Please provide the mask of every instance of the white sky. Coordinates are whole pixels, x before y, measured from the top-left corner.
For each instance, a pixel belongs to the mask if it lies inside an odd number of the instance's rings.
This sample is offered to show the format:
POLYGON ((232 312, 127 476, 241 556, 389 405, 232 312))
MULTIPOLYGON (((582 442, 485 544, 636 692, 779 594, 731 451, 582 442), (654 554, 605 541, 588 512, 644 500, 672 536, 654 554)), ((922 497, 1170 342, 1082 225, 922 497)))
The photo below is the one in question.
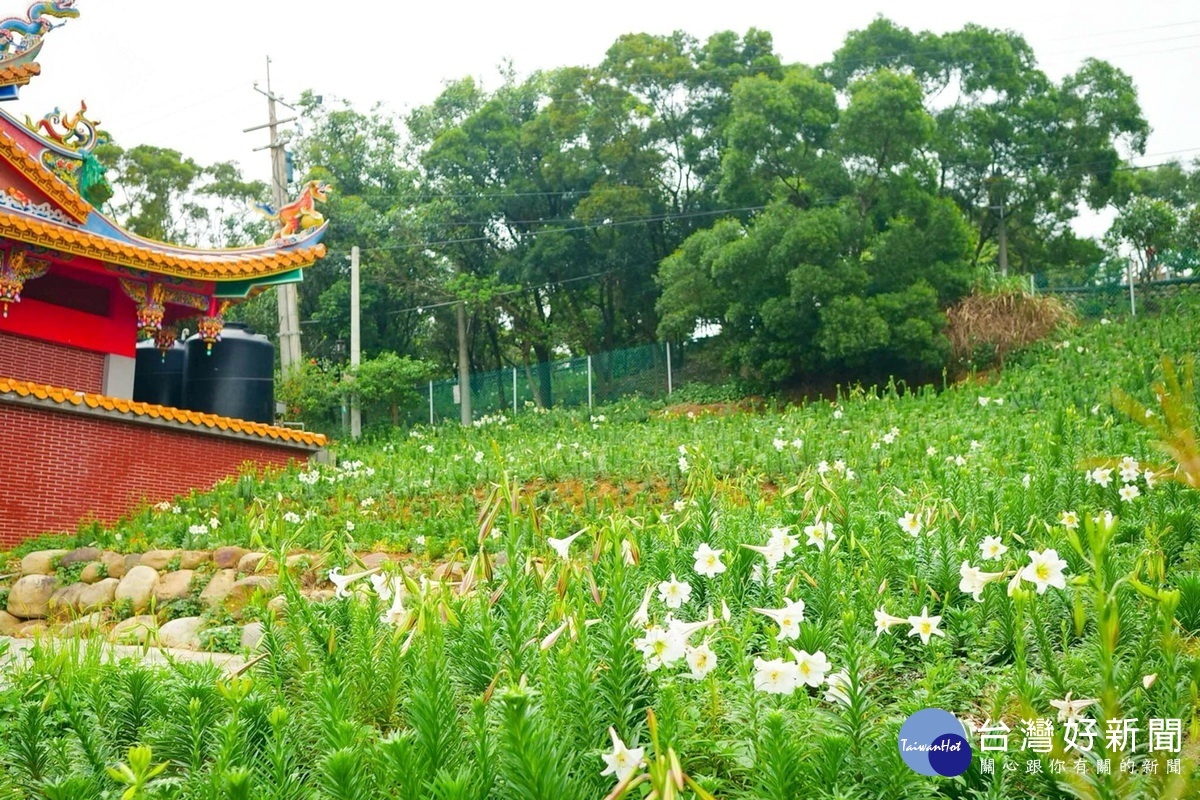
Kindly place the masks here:
MULTIPOLYGON (((445 81, 472 74, 491 88, 498 84, 496 66, 510 58, 519 73, 562 66, 597 64, 618 35, 631 32, 668 33, 679 28, 700 39, 727 28, 743 34, 751 26, 769 31, 784 62, 819 63, 828 59, 850 30, 863 27, 880 13, 915 30, 948 31, 970 22, 1019 31, 1033 45, 1043 68, 1056 80, 1090 55, 1107 59, 1133 76, 1152 132, 1143 163, 1200 157, 1200 108, 1194 84, 1200 72, 1200 5, 1193 0, 1011 0, 987 3, 937 0, 732 1, 622 0, 576 3, 539 0, 410 2, 235 1, 77 0, 82 15, 49 35, 40 58, 43 72, 4 110, 37 119, 56 105, 71 112, 86 98, 90 114, 125 147, 142 143, 172 147, 201 162, 236 160, 250 178, 269 178, 269 155, 251 150, 267 142, 266 131, 243 134, 243 129, 266 121, 266 100, 251 88, 255 81, 265 85, 265 56, 271 56, 273 89, 287 100, 310 88, 329 99, 345 98, 364 110, 377 101, 399 114, 435 99, 445 81)), ((0 13, 23 15, 28 0, 0 0, 0 13)))

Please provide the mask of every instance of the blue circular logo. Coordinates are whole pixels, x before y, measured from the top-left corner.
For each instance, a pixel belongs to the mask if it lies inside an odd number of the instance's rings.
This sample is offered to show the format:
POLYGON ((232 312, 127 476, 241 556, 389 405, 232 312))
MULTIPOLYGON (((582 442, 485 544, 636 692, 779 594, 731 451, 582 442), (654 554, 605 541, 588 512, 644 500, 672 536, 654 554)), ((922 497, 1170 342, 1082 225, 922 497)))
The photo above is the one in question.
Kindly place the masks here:
POLYGON ((916 712, 907 719, 900 729, 898 745, 903 760, 911 769, 922 775, 951 777, 963 774, 971 764, 972 750, 967 741, 965 727, 950 713, 942 709, 930 708, 916 712))

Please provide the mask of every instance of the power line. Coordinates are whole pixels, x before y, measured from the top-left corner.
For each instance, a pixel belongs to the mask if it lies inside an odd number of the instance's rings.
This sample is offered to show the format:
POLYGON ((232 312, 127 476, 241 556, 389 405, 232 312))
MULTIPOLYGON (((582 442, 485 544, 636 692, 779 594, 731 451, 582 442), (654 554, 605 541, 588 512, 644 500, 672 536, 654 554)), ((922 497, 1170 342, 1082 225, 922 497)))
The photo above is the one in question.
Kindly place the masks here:
MULTIPOLYGON (((766 209, 766 204, 736 208, 726 208, 676 214, 666 214, 566 227, 557 227, 520 233, 522 238, 548 233, 562 233, 604 229, 619 226, 676 220, 736 213, 751 212, 766 209)), ((452 244, 461 244, 496 240, 494 236, 479 236, 437 241, 427 241, 402 245, 361 248, 362 252, 378 252, 424 248, 452 244)))

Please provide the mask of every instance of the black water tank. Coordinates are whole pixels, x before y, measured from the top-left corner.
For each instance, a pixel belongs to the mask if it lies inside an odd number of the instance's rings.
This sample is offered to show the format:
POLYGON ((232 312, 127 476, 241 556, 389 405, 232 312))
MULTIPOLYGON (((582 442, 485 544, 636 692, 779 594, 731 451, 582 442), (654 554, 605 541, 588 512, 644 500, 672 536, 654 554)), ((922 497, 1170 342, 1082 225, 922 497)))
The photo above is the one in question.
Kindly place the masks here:
POLYGON ((213 345, 210 353, 198 334, 189 337, 185 343, 186 359, 183 383, 186 409, 257 422, 270 423, 274 421, 273 379, 274 375, 274 348, 266 336, 256 334, 246 324, 226 323, 219 342, 213 345))
POLYGON ((185 361, 185 347, 177 342, 164 352, 160 350, 153 338, 137 343, 135 355, 135 371, 133 393, 133 400, 147 403, 180 408, 184 407, 183 385, 185 361))

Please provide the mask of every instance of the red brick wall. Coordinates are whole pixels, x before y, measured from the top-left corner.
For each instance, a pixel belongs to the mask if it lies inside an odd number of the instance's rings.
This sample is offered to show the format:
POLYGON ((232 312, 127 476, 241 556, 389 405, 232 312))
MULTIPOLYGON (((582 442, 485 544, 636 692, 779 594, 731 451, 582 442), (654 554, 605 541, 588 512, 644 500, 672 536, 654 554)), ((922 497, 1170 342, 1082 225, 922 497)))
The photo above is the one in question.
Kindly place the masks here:
POLYGON ((104 354, 75 349, 61 345, 0 332, 0 377, 12 378, 93 393, 103 393, 104 354))
POLYGON ((212 486, 218 479, 237 474, 244 463, 251 460, 261 467, 285 467, 290 460, 306 461, 309 451, 235 440, 216 436, 0 402, 0 550, 43 532, 73 532, 84 517, 111 523, 143 502, 153 503, 212 486))

